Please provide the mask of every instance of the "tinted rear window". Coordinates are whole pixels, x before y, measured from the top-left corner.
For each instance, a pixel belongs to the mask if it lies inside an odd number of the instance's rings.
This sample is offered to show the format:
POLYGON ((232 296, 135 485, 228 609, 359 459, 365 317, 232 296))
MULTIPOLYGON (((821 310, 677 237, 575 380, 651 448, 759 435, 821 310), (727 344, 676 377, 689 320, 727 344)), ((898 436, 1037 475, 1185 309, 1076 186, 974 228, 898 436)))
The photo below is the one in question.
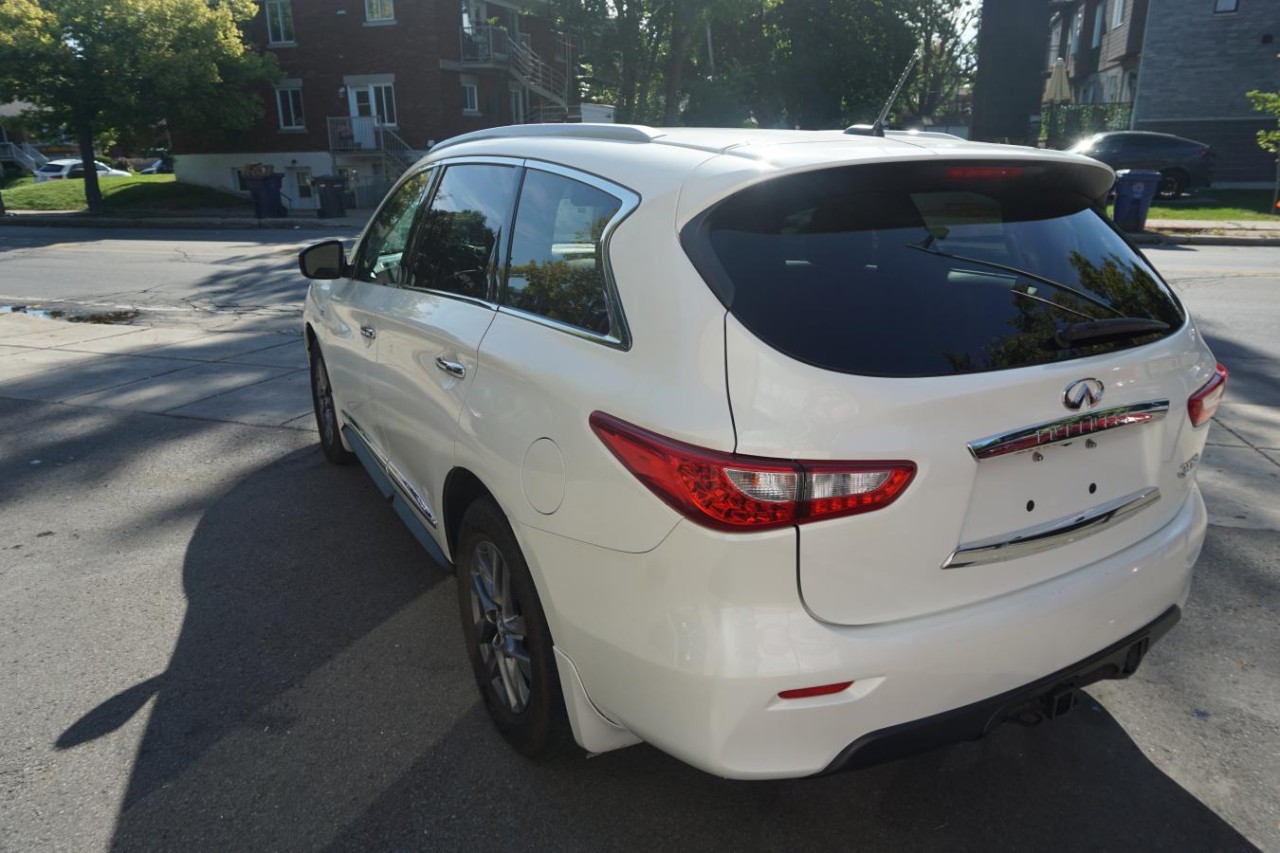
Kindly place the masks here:
POLYGON ((844 167, 771 180, 736 194, 692 222, 682 233, 683 245, 705 279, 735 317, 765 343, 806 363, 842 372, 897 377, 933 376, 1005 369, 1072 359, 1149 343, 1178 329, 1185 319, 1176 299, 1140 256, 1091 207, 1111 184, 1108 175, 1095 167, 929 163, 844 167), (1070 345, 1057 333, 1077 323, 1122 316, 1155 319, 1170 329, 1109 342, 1070 345))

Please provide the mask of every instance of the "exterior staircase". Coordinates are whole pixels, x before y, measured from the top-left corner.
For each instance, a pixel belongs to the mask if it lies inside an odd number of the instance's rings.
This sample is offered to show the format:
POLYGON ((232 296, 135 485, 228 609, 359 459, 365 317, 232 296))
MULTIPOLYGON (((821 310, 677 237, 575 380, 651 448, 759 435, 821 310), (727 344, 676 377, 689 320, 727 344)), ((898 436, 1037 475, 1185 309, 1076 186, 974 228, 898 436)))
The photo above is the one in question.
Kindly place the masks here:
POLYGON ((564 108, 568 106, 569 81, 566 72, 543 60, 530 46, 527 35, 517 34, 515 39, 505 26, 475 26, 461 29, 461 62, 465 66, 505 67, 514 79, 544 100, 564 108))
POLYGON ((34 173, 50 160, 43 153, 33 146, 25 142, 0 142, 0 162, 14 162, 20 167, 34 173))

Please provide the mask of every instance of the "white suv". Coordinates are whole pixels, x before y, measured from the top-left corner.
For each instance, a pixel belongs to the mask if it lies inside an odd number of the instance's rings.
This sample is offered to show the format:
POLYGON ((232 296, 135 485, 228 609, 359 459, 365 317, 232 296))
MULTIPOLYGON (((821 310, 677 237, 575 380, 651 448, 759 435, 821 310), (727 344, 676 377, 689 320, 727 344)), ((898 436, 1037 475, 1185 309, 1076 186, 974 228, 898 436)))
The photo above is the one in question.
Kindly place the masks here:
POLYGON ((498 728, 524 754, 547 755, 570 737, 594 753, 644 740, 705 771, 732 778, 794 777, 862 765, 984 733, 1007 718, 1053 716, 1070 709, 1079 686, 1132 674, 1151 644, 1177 620, 1207 526, 1194 471, 1226 378, 1178 300, 1147 262, 1095 209, 1114 182, 1110 168, 1077 155, 922 136, 566 125, 485 130, 440 144, 396 184, 347 259, 338 241, 312 245, 299 260, 311 283, 304 314, 322 450, 335 463, 359 459, 430 554, 457 571, 461 620, 479 689, 498 728))

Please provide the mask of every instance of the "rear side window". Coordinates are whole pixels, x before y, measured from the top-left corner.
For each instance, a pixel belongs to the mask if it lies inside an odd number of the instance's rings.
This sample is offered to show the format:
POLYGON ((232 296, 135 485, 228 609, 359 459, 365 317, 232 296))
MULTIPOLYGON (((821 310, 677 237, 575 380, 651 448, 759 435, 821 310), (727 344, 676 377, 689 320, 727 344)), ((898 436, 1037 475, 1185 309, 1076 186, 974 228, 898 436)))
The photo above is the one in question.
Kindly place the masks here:
POLYGON ((504 304, 517 309, 605 336, 612 331, 601 244, 603 231, 621 208, 621 200, 599 189, 563 176, 531 169, 526 173, 516 216, 504 304))
POLYGON ((896 377, 922 377, 997 370, 1061 361, 1145 344, 1176 331, 1185 320, 1180 305, 1143 259, 1091 207, 1109 189, 1110 177, 1097 167, 928 163, 844 167, 771 180, 738 193, 688 224, 681 239, 693 262, 730 312, 763 342, 802 361, 839 372, 896 377), (1154 319, 1168 328, 1102 341, 1079 339, 1081 324, 1116 318, 1154 319))

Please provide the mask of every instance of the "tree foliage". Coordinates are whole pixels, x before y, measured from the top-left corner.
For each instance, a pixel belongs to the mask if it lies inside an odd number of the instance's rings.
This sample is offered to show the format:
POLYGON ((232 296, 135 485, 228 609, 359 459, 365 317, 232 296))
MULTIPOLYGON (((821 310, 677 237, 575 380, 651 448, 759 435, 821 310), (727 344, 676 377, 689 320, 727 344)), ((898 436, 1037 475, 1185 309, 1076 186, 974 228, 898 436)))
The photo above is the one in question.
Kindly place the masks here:
POLYGON ((1259 131, 1257 137, 1260 147, 1269 152, 1276 153, 1280 147, 1280 92, 1251 91, 1246 94, 1255 110, 1276 116, 1278 125, 1277 129, 1259 131))
MULTIPOLYGON (((262 112, 261 101, 251 90, 279 76, 272 58, 256 53, 246 44, 242 28, 258 11, 254 0, 3 0, 0 4, 0 100, 22 100, 34 105, 46 120, 71 128, 86 162, 93 160, 93 137, 101 131, 136 132, 166 120, 172 127, 228 132, 247 128, 262 112)), ((95 170, 86 169, 86 199, 92 212, 102 208, 95 170)))
POLYGON ((619 121, 656 124, 744 125, 831 128, 873 119, 915 47, 923 53, 918 82, 911 84, 903 112, 929 117, 950 103, 972 73, 972 0, 559 0, 556 7, 565 29, 584 35, 584 99, 615 104, 619 121))

